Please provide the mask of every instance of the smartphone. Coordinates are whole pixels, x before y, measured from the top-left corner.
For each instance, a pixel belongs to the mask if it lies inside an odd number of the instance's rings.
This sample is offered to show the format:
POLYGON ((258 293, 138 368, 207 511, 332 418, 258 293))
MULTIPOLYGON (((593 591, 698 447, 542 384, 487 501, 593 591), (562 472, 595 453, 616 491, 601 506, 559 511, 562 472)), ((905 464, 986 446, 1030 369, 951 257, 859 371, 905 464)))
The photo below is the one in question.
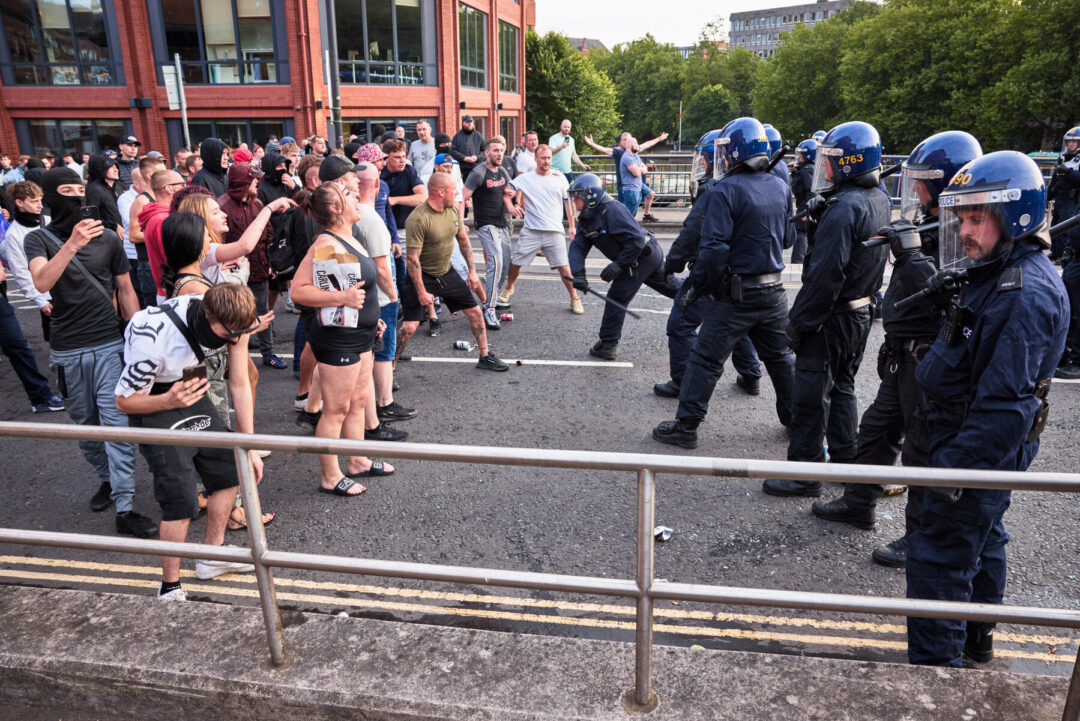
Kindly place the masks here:
POLYGON ((99 221, 101 220, 99 209, 97 205, 85 205, 80 207, 80 219, 89 219, 99 221))
POLYGON ((182 379, 184 382, 194 379, 201 379, 205 380, 207 377, 207 370, 206 366, 201 364, 196 366, 184 369, 182 379))

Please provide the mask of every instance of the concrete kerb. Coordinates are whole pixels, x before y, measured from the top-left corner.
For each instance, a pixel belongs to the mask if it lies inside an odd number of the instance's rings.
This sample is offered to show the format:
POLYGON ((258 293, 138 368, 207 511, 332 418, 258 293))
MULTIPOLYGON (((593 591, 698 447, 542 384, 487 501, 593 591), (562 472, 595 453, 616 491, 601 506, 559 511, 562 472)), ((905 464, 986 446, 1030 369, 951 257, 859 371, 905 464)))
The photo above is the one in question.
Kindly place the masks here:
POLYGON ((656 646, 653 684, 660 705, 648 716, 633 716, 623 709, 619 697, 633 681, 633 644, 460 629, 293 612, 286 614, 286 642, 291 661, 284 669, 270 670, 259 609, 198 602, 174 603, 139 596, 0 586, 0 708, 35 708, 35 718, 52 718, 46 711, 98 714, 107 719, 183 718, 193 721, 249 721, 414 720, 541 720, 707 719, 720 721, 754 719, 921 721, 928 719, 1020 719, 1042 721, 1060 720, 1067 679, 994 672, 912 667, 904 665, 740 652, 708 651, 656 646))

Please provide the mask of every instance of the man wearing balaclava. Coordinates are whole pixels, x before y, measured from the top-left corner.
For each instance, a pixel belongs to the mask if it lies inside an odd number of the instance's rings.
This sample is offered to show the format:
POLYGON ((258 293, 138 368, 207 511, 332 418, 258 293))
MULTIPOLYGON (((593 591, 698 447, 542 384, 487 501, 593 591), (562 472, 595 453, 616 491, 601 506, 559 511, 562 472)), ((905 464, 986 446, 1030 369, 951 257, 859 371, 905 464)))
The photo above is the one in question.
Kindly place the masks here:
POLYGON ((191 178, 190 185, 203 186, 210 190, 213 195, 218 196, 225 194, 227 187, 226 175, 228 168, 228 157, 225 152, 227 145, 217 138, 208 138, 200 144, 200 156, 203 162, 203 167, 191 178))
MULTIPOLYGON (((79 425, 128 426, 127 417, 117 410, 112 392, 122 371, 121 352, 123 348, 122 323, 117 308, 126 320, 139 310, 137 297, 130 281, 128 261, 120 237, 97 220, 80 218, 85 191, 81 178, 69 168, 60 167, 49 170, 43 178, 44 201, 51 211, 51 223, 28 233, 24 242, 29 270, 37 291, 51 293, 52 303, 50 365, 57 369, 59 388, 70 417, 79 425)), ((159 524, 133 510, 135 444, 111 442, 81 442, 80 447, 101 483, 90 502, 91 510, 100 511, 116 503, 116 531, 145 539, 156 534, 159 524)))
POLYGON ((282 197, 291 198, 296 189, 293 178, 290 174, 290 161, 278 152, 272 152, 268 151, 261 160, 261 168, 264 175, 258 185, 257 197, 264 206, 282 197))

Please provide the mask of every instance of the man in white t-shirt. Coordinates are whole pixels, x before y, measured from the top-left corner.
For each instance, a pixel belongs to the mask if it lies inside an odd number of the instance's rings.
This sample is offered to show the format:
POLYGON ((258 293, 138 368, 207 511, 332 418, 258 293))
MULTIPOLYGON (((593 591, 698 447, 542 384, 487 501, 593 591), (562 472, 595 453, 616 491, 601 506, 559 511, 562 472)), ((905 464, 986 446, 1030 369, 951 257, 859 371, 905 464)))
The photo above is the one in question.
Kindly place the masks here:
POLYGON ((535 152, 539 144, 539 140, 536 131, 529 130, 525 135, 525 143, 524 147, 516 156, 515 160, 518 173, 522 174, 533 171, 536 167, 535 152))
POLYGON ((416 126, 418 140, 411 142, 408 153, 408 160, 422 177, 429 177, 432 171, 432 165, 437 152, 434 140, 431 134, 431 126, 426 120, 420 120, 416 126))
POLYGON ((516 217, 524 217, 524 225, 514 251, 505 287, 498 299, 497 307, 509 307, 509 301, 515 290, 514 285, 523 267, 531 263, 537 252, 542 251, 551 268, 558 273, 570 297, 571 312, 579 315, 584 313, 580 298, 568 278, 571 277, 565 236, 562 223, 563 213, 569 220, 570 237, 575 236, 575 220, 568 193, 569 185, 564 175, 552 169, 552 151, 549 145, 538 145, 534 153, 537 166, 534 171, 518 175, 511 183, 511 188, 517 191, 513 212, 516 217))

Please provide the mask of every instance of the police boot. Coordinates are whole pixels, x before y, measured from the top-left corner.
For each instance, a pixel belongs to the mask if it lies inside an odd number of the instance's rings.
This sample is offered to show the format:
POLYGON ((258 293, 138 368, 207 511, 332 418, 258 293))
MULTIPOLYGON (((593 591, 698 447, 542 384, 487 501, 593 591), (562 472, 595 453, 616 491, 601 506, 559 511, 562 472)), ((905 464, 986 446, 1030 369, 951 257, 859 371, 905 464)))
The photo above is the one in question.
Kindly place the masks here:
POLYGON ((657 441, 663 443, 689 449, 696 449, 698 444, 696 429, 696 424, 692 425, 681 420, 662 422, 652 430, 652 438, 657 441))
POLYGON ((589 355, 598 358, 606 360, 615 360, 616 356, 616 350, 618 346, 618 341, 606 341, 600 340, 590 348, 589 355))
POLYGON ((969 630, 967 636, 963 652, 963 658, 975 663, 986 663, 990 661, 994 658, 993 644, 993 633, 976 631, 969 630))
POLYGON ((870 530, 874 528, 876 520, 874 508, 857 508, 849 504, 845 498, 842 496, 831 501, 817 501, 812 504, 812 513, 819 518, 830 521, 843 522, 864 530, 870 530))
POLYGON ((653 390, 656 395, 667 398, 678 398, 680 394, 680 384, 678 384, 673 381, 669 381, 662 384, 658 383, 654 385, 653 390))
POLYGON ((872 552, 872 558, 874 562, 884 566, 896 568, 904 568, 906 565, 906 558, 908 546, 908 538, 906 536, 879 547, 872 552))
POLYGON ((736 385, 749 395, 756 396, 760 394, 760 377, 749 376, 741 374, 739 374, 736 379, 736 385))
POLYGON ((780 497, 820 497, 823 486, 821 482, 808 482, 786 479, 766 479, 763 483, 763 492, 769 495, 780 497))

